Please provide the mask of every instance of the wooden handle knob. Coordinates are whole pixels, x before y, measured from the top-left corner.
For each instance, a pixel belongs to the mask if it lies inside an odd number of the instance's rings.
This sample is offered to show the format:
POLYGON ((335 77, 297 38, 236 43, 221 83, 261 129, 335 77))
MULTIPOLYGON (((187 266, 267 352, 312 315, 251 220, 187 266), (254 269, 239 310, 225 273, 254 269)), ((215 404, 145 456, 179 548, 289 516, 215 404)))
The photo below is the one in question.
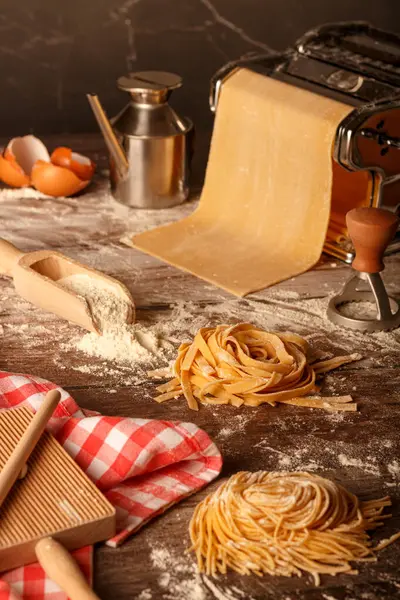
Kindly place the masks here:
POLYGON ((348 212, 346 216, 347 228, 355 250, 356 255, 352 265, 355 270, 368 273, 376 273, 381 272, 384 268, 383 255, 389 243, 393 238, 396 232, 399 221, 398 217, 393 213, 384 209, 364 207, 354 209, 348 212))
POLYGON ((60 586, 67 595, 70 600, 99 600, 98 596, 95 594, 87 582, 77 563, 65 548, 55 540, 51 538, 44 538, 36 544, 35 551, 38 561, 46 573, 56 584, 60 586))

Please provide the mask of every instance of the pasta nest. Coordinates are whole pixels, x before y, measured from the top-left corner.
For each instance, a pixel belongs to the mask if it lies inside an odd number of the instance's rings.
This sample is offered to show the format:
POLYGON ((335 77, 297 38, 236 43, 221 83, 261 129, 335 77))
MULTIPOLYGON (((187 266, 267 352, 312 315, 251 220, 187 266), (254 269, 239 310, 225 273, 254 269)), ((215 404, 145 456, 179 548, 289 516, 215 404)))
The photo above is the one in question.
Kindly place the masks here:
MULTIPOLYGON (((317 586, 320 574, 355 573, 349 562, 355 560, 372 561, 376 560, 367 531, 383 524, 382 520, 392 515, 381 515, 385 507, 391 505, 389 497, 363 502, 343 487, 325 478, 305 472, 238 472, 196 507, 190 525, 191 549, 196 552, 199 570, 213 576, 230 568, 242 574, 301 575, 303 571, 313 574, 317 586)), ((398 538, 400 534, 396 534, 374 549, 378 550, 398 538)))
POLYGON ((173 371, 175 376, 173 380, 156 388, 162 393, 155 399, 159 402, 184 395, 191 409, 198 410, 198 401, 203 404, 224 404, 256 406, 265 403, 275 406, 279 402, 326 408, 332 410, 355 410, 356 406, 350 396, 328 399, 314 399, 298 401, 298 398, 316 391, 316 375, 361 357, 357 355, 345 356, 317 363, 310 364, 308 343, 301 336, 291 333, 268 332, 247 323, 233 325, 220 325, 215 328, 203 328, 198 331, 192 343, 183 343, 179 348, 173 371))

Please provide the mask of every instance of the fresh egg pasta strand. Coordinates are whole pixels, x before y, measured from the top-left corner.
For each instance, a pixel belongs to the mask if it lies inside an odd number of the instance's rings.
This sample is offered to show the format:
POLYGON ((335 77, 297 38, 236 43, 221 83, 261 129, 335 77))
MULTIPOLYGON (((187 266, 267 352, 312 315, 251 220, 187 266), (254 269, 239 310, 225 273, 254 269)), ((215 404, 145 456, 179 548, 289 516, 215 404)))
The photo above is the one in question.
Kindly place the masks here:
POLYGON ((268 332, 247 323, 241 323, 234 325, 220 325, 215 328, 203 328, 198 331, 192 343, 181 344, 173 370, 175 377, 169 384, 163 384, 157 388, 160 393, 155 400, 162 402, 183 394, 190 408, 198 411, 198 401, 202 404, 224 404, 256 406, 266 403, 274 406, 279 403, 322 409, 329 411, 356 411, 358 406, 352 400, 351 396, 327 398, 309 396, 317 391, 316 376, 362 357, 356 354, 321 361, 310 364, 308 359, 309 353, 308 342, 296 334, 268 332))
POLYGON ((357 497, 338 484, 316 475, 303 472, 261 472, 256 473, 240 472, 230 478, 196 507, 189 528, 192 545, 191 549, 195 551, 199 570, 211 576, 226 572, 229 568, 243 574, 299 576, 304 572, 311 574, 318 586, 321 574, 358 573, 350 564, 354 561, 371 562, 377 559, 376 552, 400 538, 400 531, 373 548, 367 530, 377 528, 385 507, 390 506, 390 499, 386 497, 372 501, 360 502, 357 497))

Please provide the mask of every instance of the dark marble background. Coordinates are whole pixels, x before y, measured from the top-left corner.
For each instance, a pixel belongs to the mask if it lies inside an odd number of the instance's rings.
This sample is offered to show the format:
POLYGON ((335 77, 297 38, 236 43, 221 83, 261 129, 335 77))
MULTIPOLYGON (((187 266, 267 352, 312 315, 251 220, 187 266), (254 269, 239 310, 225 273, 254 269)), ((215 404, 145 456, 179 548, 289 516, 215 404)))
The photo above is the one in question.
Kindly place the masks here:
POLYGON ((250 52, 285 48, 307 30, 321 23, 345 20, 367 20, 376 26, 400 32, 400 0, 0 0, 0 137, 24 134, 32 131, 37 134, 96 131, 96 126, 85 97, 85 92, 97 92, 111 116, 126 103, 127 97, 116 89, 115 80, 120 75, 134 70, 157 69, 174 71, 184 76, 184 87, 174 95, 173 104, 181 114, 186 114, 194 120, 200 136, 211 129, 212 120, 208 107, 209 77, 224 63, 250 52))

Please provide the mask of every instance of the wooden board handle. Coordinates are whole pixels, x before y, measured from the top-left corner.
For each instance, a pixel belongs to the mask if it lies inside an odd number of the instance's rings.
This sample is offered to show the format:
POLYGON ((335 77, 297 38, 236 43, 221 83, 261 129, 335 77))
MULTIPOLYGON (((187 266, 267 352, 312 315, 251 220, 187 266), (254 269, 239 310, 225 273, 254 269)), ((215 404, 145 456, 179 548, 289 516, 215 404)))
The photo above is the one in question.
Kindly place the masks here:
POLYGON ((11 276, 14 268, 18 262, 21 257, 25 254, 22 252, 12 244, 6 240, 0 239, 0 274, 11 276))
POLYGON ((58 585, 59 585, 68 596, 70 600, 99 600, 98 596, 92 590, 76 562, 64 547, 55 540, 51 538, 44 538, 36 544, 35 550, 38 561, 48 576, 58 585))
POLYGON ((387 210, 376 208, 365 207, 353 209, 346 214, 346 220, 349 234, 353 244, 356 254, 352 264, 353 268, 359 272, 372 273, 377 273, 383 271, 384 267, 383 258, 384 253, 389 243, 395 235, 399 221, 398 216, 387 210))
POLYGON ((11 488, 17 479, 39 440, 60 399, 60 392, 57 390, 51 390, 46 395, 44 401, 35 415, 17 444, 6 464, 0 472, 0 507, 11 488))

